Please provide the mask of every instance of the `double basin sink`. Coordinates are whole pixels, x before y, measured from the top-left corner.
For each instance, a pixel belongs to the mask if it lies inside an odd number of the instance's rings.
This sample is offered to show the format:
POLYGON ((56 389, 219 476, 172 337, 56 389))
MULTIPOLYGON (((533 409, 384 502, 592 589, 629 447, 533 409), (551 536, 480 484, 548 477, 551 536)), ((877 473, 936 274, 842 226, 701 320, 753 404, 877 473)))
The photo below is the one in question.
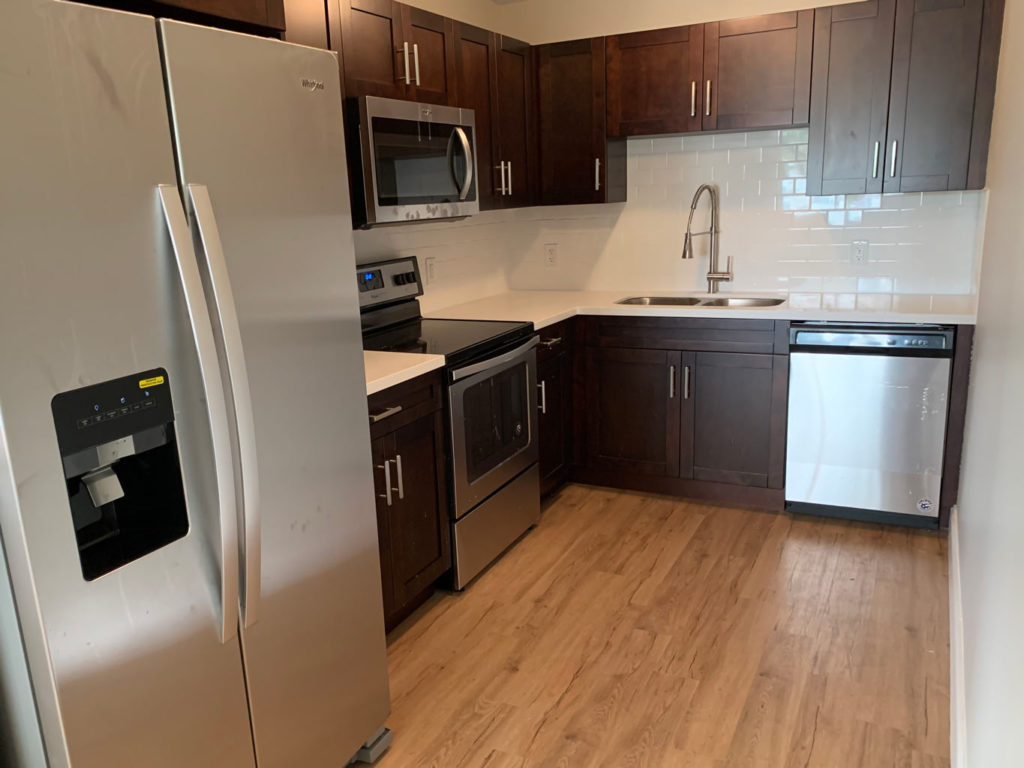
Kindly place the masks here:
POLYGON ((622 305, 645 306, 683 306, 699 308, 720 308, 724 307, 741 308, 774 307, 782 305, 786 300, 782 298, 760 298, 726 297, 705 298, 693 297, 667 297, 638 296, 623 299, 615 303, 622 305))

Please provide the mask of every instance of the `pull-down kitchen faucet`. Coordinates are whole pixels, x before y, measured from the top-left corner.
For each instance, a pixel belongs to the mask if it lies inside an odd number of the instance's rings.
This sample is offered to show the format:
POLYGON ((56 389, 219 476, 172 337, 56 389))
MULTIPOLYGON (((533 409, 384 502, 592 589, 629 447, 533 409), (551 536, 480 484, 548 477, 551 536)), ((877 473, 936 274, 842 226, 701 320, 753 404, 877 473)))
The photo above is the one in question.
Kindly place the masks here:
POLYGON ((720 272, 719 261, 718 236, 719 197, 717 187, 710 184, 702 184, 697 190, 692 201, 684 240, 683 259, 693 259, 693 248, 692 241, 694 237, 705 235, 710 236, 710 255, 709 270, 707 274, 708 288, 708 293, 717 293, 721 282, 731 281, 733 277, 732 270, 732 257, 728 257, 728 263, 726 272, 720 272), (692 233, 692 224, 695 211, 704 192, 709 193, 711 208, 711 220, 709 230, 697 233, 692 233))

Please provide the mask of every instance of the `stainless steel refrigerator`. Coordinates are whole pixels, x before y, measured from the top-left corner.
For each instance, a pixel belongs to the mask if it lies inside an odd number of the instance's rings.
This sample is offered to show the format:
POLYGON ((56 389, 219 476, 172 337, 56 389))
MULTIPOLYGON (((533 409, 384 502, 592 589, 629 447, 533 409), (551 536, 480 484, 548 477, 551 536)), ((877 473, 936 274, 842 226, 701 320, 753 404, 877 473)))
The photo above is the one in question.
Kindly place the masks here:
POLYGON ((0 765, 90 768, 213 766, 342 766, 366 743, 384 746, 389 703, 369 439, 337 63, 335 55, 286 43, 51 0, 5 0, 0 5, 0 691, 0 765))

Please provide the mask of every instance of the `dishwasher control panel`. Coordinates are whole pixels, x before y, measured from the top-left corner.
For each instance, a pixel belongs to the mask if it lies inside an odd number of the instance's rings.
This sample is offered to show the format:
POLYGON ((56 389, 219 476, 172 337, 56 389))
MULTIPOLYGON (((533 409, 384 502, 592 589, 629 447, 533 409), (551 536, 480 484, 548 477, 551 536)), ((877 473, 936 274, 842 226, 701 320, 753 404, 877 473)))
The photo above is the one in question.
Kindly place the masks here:
POLYGON ((824 347, 852 350, 878 351, 887 350, 925 352, 942 356, 953 353, 954 329, 937 327, 900 329, 889 326, 876 328, 836 326, 832 327, 810 326, 793 326, 790 332, 790 348, 824 347))

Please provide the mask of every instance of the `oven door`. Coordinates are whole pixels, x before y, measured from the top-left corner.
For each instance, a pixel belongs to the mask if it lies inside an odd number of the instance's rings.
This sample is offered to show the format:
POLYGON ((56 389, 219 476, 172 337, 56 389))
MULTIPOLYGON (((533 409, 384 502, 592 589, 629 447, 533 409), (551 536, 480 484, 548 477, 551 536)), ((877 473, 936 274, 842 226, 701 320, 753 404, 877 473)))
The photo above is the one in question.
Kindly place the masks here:
POLYGON ((456 518, 461 517, 532 465, 538 461, 536 383, 536 348, 539 338, 535 336, 526 344, 490 360, 453 371, 449 393, 455 505, 456 518))
POLYGON ((367 219, 370 224, 394 223, 414 220, 465 217, 479 212, 477 185, 475 115, 472 110, 365 96, 360 103, 367 219))

